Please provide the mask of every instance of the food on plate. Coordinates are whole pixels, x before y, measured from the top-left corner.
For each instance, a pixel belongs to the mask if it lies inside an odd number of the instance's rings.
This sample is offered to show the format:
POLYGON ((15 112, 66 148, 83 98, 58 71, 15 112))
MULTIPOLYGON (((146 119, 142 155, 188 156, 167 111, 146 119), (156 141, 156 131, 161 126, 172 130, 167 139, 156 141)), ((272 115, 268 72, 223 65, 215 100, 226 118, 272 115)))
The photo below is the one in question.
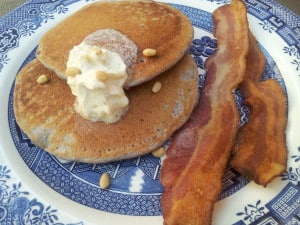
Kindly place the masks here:
POLYGON ((159 158, 163 156, 165 153, 165 148, 163 147, 161 147, 157 149, 153 151, 152 150, 152 155, 155 157, 159 158))
POLYGON ((121 120, 128 110, 129 106, 129 100, 126 95, 124 89, 124 84, 128 78, 127 67, 120 55, 110 50, 83 42, 78 45, 73 47, 70 52, 68 57, 66 73, 67 75, 67 82, 75 99, 74 107, 76 112, 86 119, 96 122, 101 121, 107 123, 115 123, 121 120))
POLYGON ((42 36, 36 52, 36 58, 24 67, 17 76, 14 93, 14 107, 17 123, 35 144, 58 157, 69 160, 94 163, 98 163, 131 158, 145 154, 159 148, 171 135, 175 131, 185 123, 197 103, 199 95, 198 86, 198 73, 197 66, 192 57, 186 53, 193 38, 193 28, 189 20, 183 13, 167 4, 144 0, 139 1, 103 1, 90 4, 79 10, 55 26, 42 36))
POLYGON ((161 182, 165 189, 162 194, 161 203, 164 220, 164 225, 184 225, 188 224, 197 225, 207 225, 211 224, 213 208, 216 200, 222 188, 222 178, 233 148, 238 130, 240 117, 236 104, 233 92, 244 79, 246 67, 246 58, 248 51, 248 37, 249 33, 246 12, 246 6, 242 1, 234 0, 230 4, 219 7, 213 14, 213 18, 215 26, 214 34, 218 42, 218 47, 213 56, 206 61, 207 77, 197 106, 188 122, 180 129, 175 134, 171 139, 171 143, 167 151, 167 156, 163 163, 161 171, 161 182))
POLYGON ((104 173, 100 176, 99 185, 99 187, 102 189, 106 189, 110 186, 111 180, 110 182, 111 177, 110 179, 110 174, 106 172, 104 173))
POLYGON ((152 79, 156 76, 170 68, 179 61, 188 49, 193 37, 193 28, 189 20, 183 13, 167 4, 150 1, 106 1, 96 2, 88 5, 79 10, 48 31, 40 40, 36 55, 42 64, 59 75, 62 79, 66 77, 65 71, 69 52, 73 47, 79 45, 84 39, 88 44, 99 46, 118 53, 128 65, 128 78, 125 85, 127 87, 135 86, 152 79), (130 41, 134 42, 137 47, 131 46, 130 41))
POLYGON ((234 155, 230 163, 231 166, 242 175, 251 179, 257 183, 265 186, 276 177, 280 175, 286 170, 287 158, 287 150, 285 138, 285 133, 287 121, 287 103, 285 94, 282 88, 276 80, 269 79, 261 82, 261 78, 265 64, 265 58, 252 34, 249 41, 250 43, 250 49, 248 54, 246 75, 245 80, 240 86, 240 90, 245 102, 250 108, 249 122, 239 130, 234 150, 234 155))
POLYGON ((44 74, 43 74, 39 76, 36 81, 38 82, 36 83, 42 84, 47 83, 49 81, 48 77, 44 74))
MULTIPOLYGON (((180 224, 211 224, 213 208, 216 200, 222 188, 222 178, 233 148, 235 154, 230 164, 243 175, 251 177, 258 183, 265 185, 285 170, 286 164, 286 151, 284 131, 286 124, 286 99, 280 86, 274 81, 259 81, 265 61, 248 27, 246 7, 242 0, 232 0, 231 4, 222 6, 214 11, 215 35, 218 41, 218 48, 214 55, 206 61, 207 77, 198 103, 198 74, 197 67, 193 59, 187 52, 193 36, 193 29, 188 19, 179 11, 166 4, 142 0, 138 1, 124 1, 96 2, 81 9, 48 31, 41 39, 36 54, 37 58, 26 65, 19 73, 16 79, 14 94, 14 107, 16 120, 21 128, 36 145, 60 158, 91 163, 100 163, 131 158, 152 152, 153 157, 161 157, 166 154, 161 171, 161 182, 165 189, 162 195, 161 204, 165 225, 180 224), (242 82, 241 91, 252 110, 249 123, 238 132, 240 119, 233 92, 242 82), (172 139, 167 151, 162 146, 173 133, 172 139), (275 117, 280 124, 274 124, 275 117), (262 120, 267 126, 260 126, 262 120), (259 144, 254 134, 259 136, 259 144), (275 148, 262 149, 268 146, 275 148)), ((107 189, 110 184, 109 174, 104 174, 99 181, 100 188, 107 189)))
POLYGON ((19 73, 16 78, 14 94, 14 104, 15 116, 18 124, 35 144, 49 152, 61 158, 91 163, 112 161, 129 158, 148 153, 160 147, 169 137, 177 129, 187 120, 198 100, 198 85, 199 81, 197 67, 192 57, 186 54, 175 66, 148 82, 129 89, 126 93, 130 105, 128 111, 119 122, 110 124, 88 120, 75 112, 74 105, 75 97, 71 92, 65 80, 60 78, 52 71, 44 67, 39 61, 35 59, 24 67, 19 73), (35 81, 41 75, 47 75, 48 83, 40 84, 35 81), (157 82, 161 83, 161 89, 156 93, 152 92, 153 85, 157 82))

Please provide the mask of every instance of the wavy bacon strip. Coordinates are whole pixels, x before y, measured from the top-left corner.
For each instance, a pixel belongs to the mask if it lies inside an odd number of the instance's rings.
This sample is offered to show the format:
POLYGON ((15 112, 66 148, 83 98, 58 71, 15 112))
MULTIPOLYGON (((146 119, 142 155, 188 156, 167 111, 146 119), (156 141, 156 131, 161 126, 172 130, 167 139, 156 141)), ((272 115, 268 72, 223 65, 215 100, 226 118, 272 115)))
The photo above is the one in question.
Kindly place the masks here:
POLYGON ((250 45, 247 62, 247 72, 245 81, 240 85, 240 90, 245 100, 245 102, 251 109, 248 123, 238 132, 237 141, 234 150, 234 156, 230 163, 233 168, 243 175, 252 179, 257 183, 265 186, 274 178, 280 175, 286 170, 287 158, 287 151, 285 139, 285 132, 287 120, 286 112, 287 108, 286 96, 277 81, 273 80, 260 81, 265 65, 265 58, 254 38, 251 34, 250 39, 250 45))
POLYGON ((165 225, 207 225, 211 224, 213 207, 217 197, 221 191, 222 185, 221 180, 231 153, 235 140, 239 122, 239 113, 234 98, 233 92, 238 85, 243 81, 246 67, 246 57, 248 50, 248 25, 246 15, 246 8, 243 2, 238 0, 233 0, 231 4, 220 7, 213 13, 213 17, 215 26, 215 36, 218 41, 218 48, 216 52, 206 63, 207 73, 207 77, 203 91, 198 104, 191 118, 173 137, 167 152, 167 157, 164 162, 161 172, 161 181, 165 189, 162 195, 161 203, 165 225))

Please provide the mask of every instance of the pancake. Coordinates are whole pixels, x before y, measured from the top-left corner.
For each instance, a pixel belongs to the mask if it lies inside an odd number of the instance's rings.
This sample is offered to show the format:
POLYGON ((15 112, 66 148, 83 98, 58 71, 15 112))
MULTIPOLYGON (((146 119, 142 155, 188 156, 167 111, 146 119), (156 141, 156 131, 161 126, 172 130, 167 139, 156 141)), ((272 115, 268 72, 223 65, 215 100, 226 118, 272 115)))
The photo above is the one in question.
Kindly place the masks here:
MULTIPOLYGON (((105 29, 113 29, 118 31, 125 35, 136 44, 138 48, 137 55, 135 62, 130 69, 130 76, 126 85, 128 87, 135 86, 149 80, 170 68, 181 59, 187 50, 193 38, 193 28, 187 17, 180 11, 166 4, 150 1, 111 1, 109 2, 97 2, 86 6, 64 20, 46 33, 40 40, 36 56, 41 61, 43 65, 52 70, 61 77, 65 77, 64 73, 69 52, 73 47, 83 41, 85 37, 98 30, 105 29), (142 51, 147 48, 151 48, 157 51, 156 57, 144 57, 142 51)), ((104 38, 98 42, 113 41, 115 46, 119 46, 121 50, 124 43, 120 43, 119 39, 111 40, 104 38)))
POLYGON ((36 145, 60 158, 84 162, 97 163, 125 159, 145 154, 161 146, 172 134, 176 130, 186 122, 198 100, 198 74, 197 67, 192 57, 187 54, 174 67, 152 80, 141 85, 129 89, 127 93, 130 103, 128 111, 118 123, 108 124, 101 122, 94 122, 84 119, 74 111, 74 102, 75 98, 71 93, 70 89, 65 80, 61 79, 53 72, 43 66, 39 61, 35 59, 25 66, 17 75, 14 92, 14 106, 16 121, 20 127, 36 145), (49 79, 48 83, 40 84, 35 80, 42 74, 48 75, 49 79), (156 81, 162 82, 162 89, 157 93, 152 93, 152 87, 156 81))

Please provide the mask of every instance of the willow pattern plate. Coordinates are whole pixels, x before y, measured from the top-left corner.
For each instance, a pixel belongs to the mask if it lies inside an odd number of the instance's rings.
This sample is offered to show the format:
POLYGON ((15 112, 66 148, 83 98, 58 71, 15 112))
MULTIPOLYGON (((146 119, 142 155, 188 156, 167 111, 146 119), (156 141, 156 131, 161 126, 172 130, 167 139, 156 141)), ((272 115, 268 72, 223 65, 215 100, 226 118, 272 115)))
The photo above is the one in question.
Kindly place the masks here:
MULTIPOLYGON (((129 224, 162 224, 160 204, 160 196, 163 189, 159 181, 160 171, 162 160, 154 157, 150 154, 133 159, 103 164, 86 164, 61 160, 45 152, 34 145, 16 124, 13 108, 13 90, 15 77, 20 68, 33 59, 36 47, 41 36, 54 25, 84 5, 95 2, 91 0, 82 1, 76 0, 46 0, 40 1, 32 0, 0 19, 0 100, 1 110, 0 119, 1 123, 0 138, 0 224, 129 224), (100 175, 106 171, 113 177, 109 190, 101 190, 98 185, 100 175)), ((276 79, 285 90, 288 98, 288 125, 286 135, 289 152, 287 171, 265 188, 248 181, 232 170, 228 168, 223 179, 223 190, 215 206, 213 225, 230 224, 234 225, 275 224, 300 224, 300 140, 299 135, 300 125, 299 121, 300 109, 299 102, 300 78, 300 22, 299 17, 273 0, 247 0, 250 28, 256 37, 267 58, 267 64, 263 79, 276 79)), ((213 26, 211 14, 214 9, 230 1, 224 0, 183 0, 166 1, 186 14, 192 22, 195 30, 195 35, 190 52, 199 66, 200 88, 205 79, 204 61, 216 50, 216 41, 212 34, 213 26)), ((247 120, 247 109, 242 106, 240 97, 236 95, 241 113, 241 125, 247 120)))

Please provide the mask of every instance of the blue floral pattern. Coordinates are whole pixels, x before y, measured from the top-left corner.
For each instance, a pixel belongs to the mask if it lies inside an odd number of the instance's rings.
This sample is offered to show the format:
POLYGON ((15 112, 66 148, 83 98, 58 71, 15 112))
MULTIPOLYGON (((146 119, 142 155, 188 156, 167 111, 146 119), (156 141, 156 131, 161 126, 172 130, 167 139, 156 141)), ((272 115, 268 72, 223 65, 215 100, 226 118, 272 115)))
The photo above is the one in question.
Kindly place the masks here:
POLYGON ((244 221, 247 221, 252 222, 258 219, 264 215, 265 215, 264 209, 266 208, 260 205, 262 200, 259 200, 254 204, 248 204, 248 205, 244 207, 244 211, 236 214, 238 216, 242 216, 244 221))
MULTIPOLYGON (((8 17, 4 17, 0 23, 0 73, 3 67, 9 60, 9 59, 6 53, 10 50, 15 48, 19 46, 19 42, 20 38, 34 34, 37 29, 50 20, 53 20, 57 14, 65 14, 68 10, 68 5, 73 4, 79 0, 71 0, 65 1, 59 0, 61 1, 45 1, 41 3, 40 1, 33 1, 24 7, 19 9, 19 14, 24 18, 20 19, 16 18, 16 23, 12 24, 8 17)), ((91 2, 95 0, 86 0, 86 2, 91 2)))
MULTIPOLYGON (((57 210, 52 208, 51 206, 47 206, 40 202, 35 198, 32 199, 28 191, 24 191, 21 182, 15 183, 10 183, 11 175, 10 177, 11 170, 6 166, 0 164, 0 224, 14 224, 19 225, 23 224, 50 225, 63 225, 67 223, 61 223, 57 214, 57 210)), ((69 225, 84 225, 80 222, 78 223, 67 224, 69 225)))
POLYGON ((258 23, 264 28, 262 29, 269 31, 267 32, 271 33, 276 30, 276 27, 269 22, 270 21, 265 20, 265 21, 258 23))
POLYGON ((18 41, 20 37, 19 31, 15 28, 9 28, 9 29, 5 31, 0 34, 0 53, 6 53, 12 48, 18 45, 18 41))
POLYGON ((204 62, 203 58, 207 59, 208 57, 212 56, 212 55, 217 47, 217 43, 216 39, 212 39, 212 38, 207 36, 203 36, 199 39, 197 39, 193 40, 192 45, 190 49, 190 51, 194 56, 194 58, 197 64, 200 68, 204 69, 204 62))
POLYGON ((257 200, 255 204, 247 204, 242 212, 238 212, 236 215, 242 219, 232 225, 259 225, 264 224, 268 225, 274 224, 279 225, 283 224, 288 225, 300 225, 299 213, 300 215, 300 196, 299 185, 297 186, 291 183, 288 183, 279 194, 264 206, 263 205, 261 200, 257 200))

